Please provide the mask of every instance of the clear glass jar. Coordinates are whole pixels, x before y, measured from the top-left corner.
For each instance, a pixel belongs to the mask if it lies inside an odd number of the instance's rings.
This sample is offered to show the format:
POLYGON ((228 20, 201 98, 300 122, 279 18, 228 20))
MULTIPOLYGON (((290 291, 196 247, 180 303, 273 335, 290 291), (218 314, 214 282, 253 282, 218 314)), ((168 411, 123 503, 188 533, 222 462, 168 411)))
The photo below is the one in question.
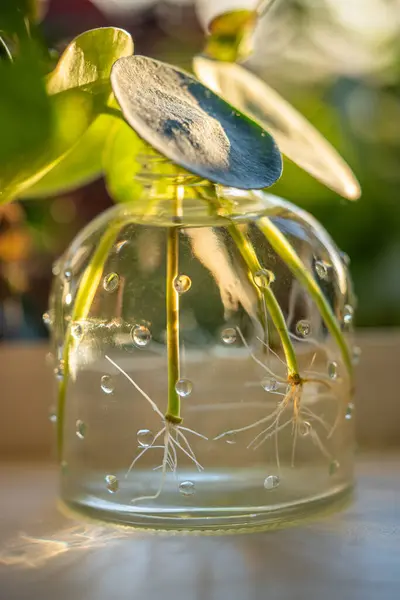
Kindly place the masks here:
POLYGON ((158 189, 156 180, 142 192, 149 207, 146 215, 135 205, 119 205, 104 213, 81 232, 56 266, 50 310, 56 367, 62 500, 71 508, 100 519, 154 529, 193 530, 242 530, 274 527, 314 515, 344 501, 353 486, 353 411, 351 378, 340 348, 322 316, 318 303, 281 257, 261 226, 266 218, 297 254, 336 317, 348 345, 351 341, 354 302, 346 262, 322 227, 307 213, 280 199, 263 192, 247 192, 191 182, 190 178, 158 189), (290 346, 302 382, 287 376, 290 346), (183 421, 166 417, 174 393, 183 421), (176 265, 168 263, 173 235, 176 265), (279 314, 283 317, 287 335, 279 331, 279 314), (272 293, 278 312, 270 311, 272 293))

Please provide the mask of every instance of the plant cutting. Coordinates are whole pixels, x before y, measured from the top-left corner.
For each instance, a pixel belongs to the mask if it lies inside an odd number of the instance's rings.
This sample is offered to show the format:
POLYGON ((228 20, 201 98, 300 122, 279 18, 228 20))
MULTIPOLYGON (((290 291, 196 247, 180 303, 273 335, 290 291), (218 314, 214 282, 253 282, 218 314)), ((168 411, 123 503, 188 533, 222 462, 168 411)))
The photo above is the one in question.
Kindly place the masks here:
MULTIPOLYGON (((284 524, 326 509, 348 496, 352 486, 353 349, 351 337, 354 301, 347 267, 335 245, 321 225, 301 209, 267 192, 282 174, 282 152, 328 186, 351 200, 359 196, 359 186, 351 171, 328 143, 288 104, 238 62, 249 52, 252 29, 264 7, 225 14, 213 21, 203 55, 194 58, 195 76, 174 66, 133 54, 133 43, 128 33, 112 28, 88 31, 71 42, 52 71, 36 82, 43 101, 42 113, 49 122, 47 133, 31 140, 31 161, 8 166, 1 173, 4 202, 19 197, 45 196, 74 188, 102 173, 116 205, 83 230, 55 265, 50 308, 45 318, 51 329, 57 388, 57 435, 63 501, 74 509, 104 519, 154 529, 249 530, 284 524), (77 123, 67 128, 68 116, 75 113, 77 123)), ((18 61, 10 52, 6 76, 12 78, 18 61)))

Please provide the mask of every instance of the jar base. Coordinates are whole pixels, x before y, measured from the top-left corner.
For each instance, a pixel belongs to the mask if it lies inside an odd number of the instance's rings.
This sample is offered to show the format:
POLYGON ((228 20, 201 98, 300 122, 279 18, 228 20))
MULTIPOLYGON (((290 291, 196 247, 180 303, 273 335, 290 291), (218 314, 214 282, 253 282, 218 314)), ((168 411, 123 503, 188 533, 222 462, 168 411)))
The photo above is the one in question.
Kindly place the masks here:
POLYGON ((225 534, 246 533, 284 528, 298 525, 302 523, 329 515, 341 510, 348 506, 352 499, 354 489, 352 485, 341 485, 326 493, 300 501, 260 507, 240 507, 214 510, 210 508, 188 512, 182 511, 168 511, 122 505, 118 506, 113 502, 109 502, 95 498, 83 498, 79 501, 63 500, 60 503, 61 510, 77 517, 83 516, 87 519, 98 522, 106 522, 135 529, 159 532, 205 534, 225 534))

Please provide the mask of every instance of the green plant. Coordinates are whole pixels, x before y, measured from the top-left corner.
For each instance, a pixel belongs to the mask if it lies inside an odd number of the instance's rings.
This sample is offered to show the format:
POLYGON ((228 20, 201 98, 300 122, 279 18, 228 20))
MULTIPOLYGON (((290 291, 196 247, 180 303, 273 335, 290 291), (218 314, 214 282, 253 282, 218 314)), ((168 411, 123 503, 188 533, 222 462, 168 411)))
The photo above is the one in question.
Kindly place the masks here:
MULTIPOLYGON (((191 458, 195 458, 185 437, 176 385, 180 375, 179 340, 179 297, 174 286, 178 271, 178 232, 188 177, 199 186, 199 201, 206 202, 211 212, 225 210, 229 216, 232 207, 222 201, 218 192, 220 186, 255 190, 268 188, 280 178, 282 167, 281 156, 277 146, 294 161, 339 193, 351 199, 358 197, 360 188, 350 170, 316 131, 276 94, 237 63, 251 51, 251 36, 264 2, 254 11, 236 11, 219 16, 211 25, 204 55, 194 58, 194 69, 199 79, 174 67, 133 54, 133 43, 127 32, 114 28, 105 28, 86 32, 71 42, 60 58, 55 69, 46 75, 46 59, 41 57, 40 42, 31 35, 29 4, 21 2, 18 13, 23 19, 10 19, 11 9, 0 13, 0 24, 5 57, 0 64, 0 87, 8 91, 0 97, 0 124, 6 128, 8 143, 0 149, 0 198, 3 203, 21 197, 38 197, 72 189, 104 172, 108 188, 115 201, 128 202, 144 215, 158 210, 158 205, 141 205, 140 189, 143 184, 132 176, 140 170, 142 153, 169 159, 160 167, 166 169, 167 177, 159 182, 162 195, 174 204, 175 226, 170 228, 167 247, 167 289, 168 405, 165 415, 156 407, 163 424, 155 440, 164 435, 163 473, 168 463, 176 466, 176 447, 180 436, 191 458), (27 100, 32 106, 31 113, 23 110, 27 100), (29 80, 29 95, 24 91, 29 80)), ((259 298, 259 320, 265 326, 268 315, 276 329, 285 355, 287 371, 285 381, 289 388, 279 410, 293 402, 293 421, 296 427, 300 422, 302 389, 307 383, 316 381, 330 387, 325 379, 300 373, 292 340, 285 320, 269 279, 242 230, 232 218, 230 234, 247 268, 249 280, 259 298)), ((70 375, 71 328, 73 323, 88 316, 96 289, 102 276, 105 259, 115 239, 120 222, 110 224, 85 272, 73 307, 72 318, 65 335, 58 407, 58 431, 59 453, 62 458, 65 397, 70 375)), ((269 218, 263 216, 258 225, 260 231, 315 302, 327 327, 340 349, 352 388, 352 359, 338 321, 318 284, 296 251, 269 218)), ((265 418, 265 423, 278 424, 280 411, 265 418)))

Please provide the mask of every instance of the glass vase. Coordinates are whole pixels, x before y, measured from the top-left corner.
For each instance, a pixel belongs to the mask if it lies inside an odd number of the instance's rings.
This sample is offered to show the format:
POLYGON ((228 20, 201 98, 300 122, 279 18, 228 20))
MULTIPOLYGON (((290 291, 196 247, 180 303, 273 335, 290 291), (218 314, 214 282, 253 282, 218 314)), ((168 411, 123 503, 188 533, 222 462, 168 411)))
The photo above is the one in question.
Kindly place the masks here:
POLYGON ((57 421, 62 501, 69 507, 96 519, 158 530, 248 531, 284 525, 336 507, 348 497, 353 485, 353 417, 351 365, 347 364, 351 346, 354 301, 346 260, 324 230, 309 214, 278 198, 263 192, 247 192, 204 183, 192 184, 190 178, 159 188, 154 184, 143 188, 141 203, 119 205, 102 214, 79 234, 56 266, 50 309, 57 394, 57 421), (293 256, 309 277, 304 281, 293 265, 293 256), (336 330, 327 317, 328 312, 335 321, 336 330))

